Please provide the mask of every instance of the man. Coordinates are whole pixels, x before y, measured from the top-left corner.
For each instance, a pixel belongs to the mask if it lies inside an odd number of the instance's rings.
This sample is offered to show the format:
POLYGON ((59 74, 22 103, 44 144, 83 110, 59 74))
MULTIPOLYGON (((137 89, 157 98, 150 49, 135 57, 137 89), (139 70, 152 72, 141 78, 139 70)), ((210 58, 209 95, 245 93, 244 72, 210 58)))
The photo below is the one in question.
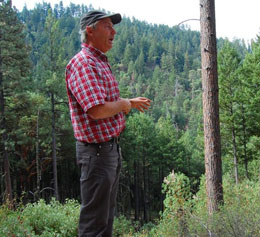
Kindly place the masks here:
POLYGON ((118 139, 125 126, 125 115, 129 113, 132 108, 135 108, 142 112, 150 107, 150 100, 146 98, 142 97, 127 99, 120 98, 118 84, 113 75, 105 53, 112 48, 114 39, 116 32, 113 26, 121 21, 121 14, 115 14, 108 15, 99 11, 91 11, 81 18, 80 24, 81 32, 82 50, 72 58, 66 68, 66 79, 70 110, 72 123, 76 140, 77 161, 81 169, 81 176, 80 180, 81 192, 81 206, 78 231, 80 236, 96 237, 97 236, 112 236, 112 229, 121 162, 118 139))

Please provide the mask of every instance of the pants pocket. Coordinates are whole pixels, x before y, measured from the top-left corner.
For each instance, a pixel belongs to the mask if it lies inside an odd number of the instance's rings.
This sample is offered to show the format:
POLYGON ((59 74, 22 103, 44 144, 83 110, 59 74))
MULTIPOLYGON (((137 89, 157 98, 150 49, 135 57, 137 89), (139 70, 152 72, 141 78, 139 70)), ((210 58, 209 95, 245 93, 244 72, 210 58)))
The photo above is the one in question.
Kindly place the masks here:
POLYGON ((81 142, 77 142, 76 145, 76 157, 77 163, 78 165, 85 164, 89 164, 90 160, 90 157, 89 148, 88 144, 81 142))
POLYGON ((91 163, 91 156, 87 156, 85 157, 83 162, 79 163, 81 171, 81 175, 80 180, 81 182, 88 179, 89 172, 91 163))

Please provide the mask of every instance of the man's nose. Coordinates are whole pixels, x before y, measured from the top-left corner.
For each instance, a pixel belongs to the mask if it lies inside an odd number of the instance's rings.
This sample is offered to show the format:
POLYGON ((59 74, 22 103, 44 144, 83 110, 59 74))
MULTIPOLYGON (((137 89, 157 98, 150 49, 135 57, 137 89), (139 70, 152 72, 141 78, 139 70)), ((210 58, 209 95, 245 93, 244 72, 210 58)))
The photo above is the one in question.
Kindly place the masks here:
POLYGON ((112 29, 112 34, 115 35, 117 33, 115 29, 113 27, 112 29))

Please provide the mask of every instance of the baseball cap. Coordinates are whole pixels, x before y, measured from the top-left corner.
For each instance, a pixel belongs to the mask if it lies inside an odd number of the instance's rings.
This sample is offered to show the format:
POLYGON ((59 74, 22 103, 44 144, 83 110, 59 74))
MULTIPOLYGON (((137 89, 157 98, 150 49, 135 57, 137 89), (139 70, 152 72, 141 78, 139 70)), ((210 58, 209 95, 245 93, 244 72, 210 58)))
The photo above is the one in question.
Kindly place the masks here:
POLYGON ((84 15, 82 17, 80 21, 80 26, 82 31, 83 30, 88 26, 92 24, 101 19, 106 18, 110 18, 113 24, 117 24, 121 22, 122 19, 120 14, 119 13, 113 14, 107 14, 103 12, 94 10, 95 11, 90 11, 84 15))

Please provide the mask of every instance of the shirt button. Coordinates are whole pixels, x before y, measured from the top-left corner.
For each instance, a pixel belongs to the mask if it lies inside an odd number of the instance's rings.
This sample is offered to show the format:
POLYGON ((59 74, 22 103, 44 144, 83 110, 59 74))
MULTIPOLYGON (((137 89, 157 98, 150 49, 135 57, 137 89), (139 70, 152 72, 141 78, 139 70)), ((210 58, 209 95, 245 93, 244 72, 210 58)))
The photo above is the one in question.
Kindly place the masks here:
POLYGON ((99 146, 100 150, 102 146, 100 144, 99 146))
POLYGON ((97 153, 97 157, 98 156, 101 154, 97 153))

